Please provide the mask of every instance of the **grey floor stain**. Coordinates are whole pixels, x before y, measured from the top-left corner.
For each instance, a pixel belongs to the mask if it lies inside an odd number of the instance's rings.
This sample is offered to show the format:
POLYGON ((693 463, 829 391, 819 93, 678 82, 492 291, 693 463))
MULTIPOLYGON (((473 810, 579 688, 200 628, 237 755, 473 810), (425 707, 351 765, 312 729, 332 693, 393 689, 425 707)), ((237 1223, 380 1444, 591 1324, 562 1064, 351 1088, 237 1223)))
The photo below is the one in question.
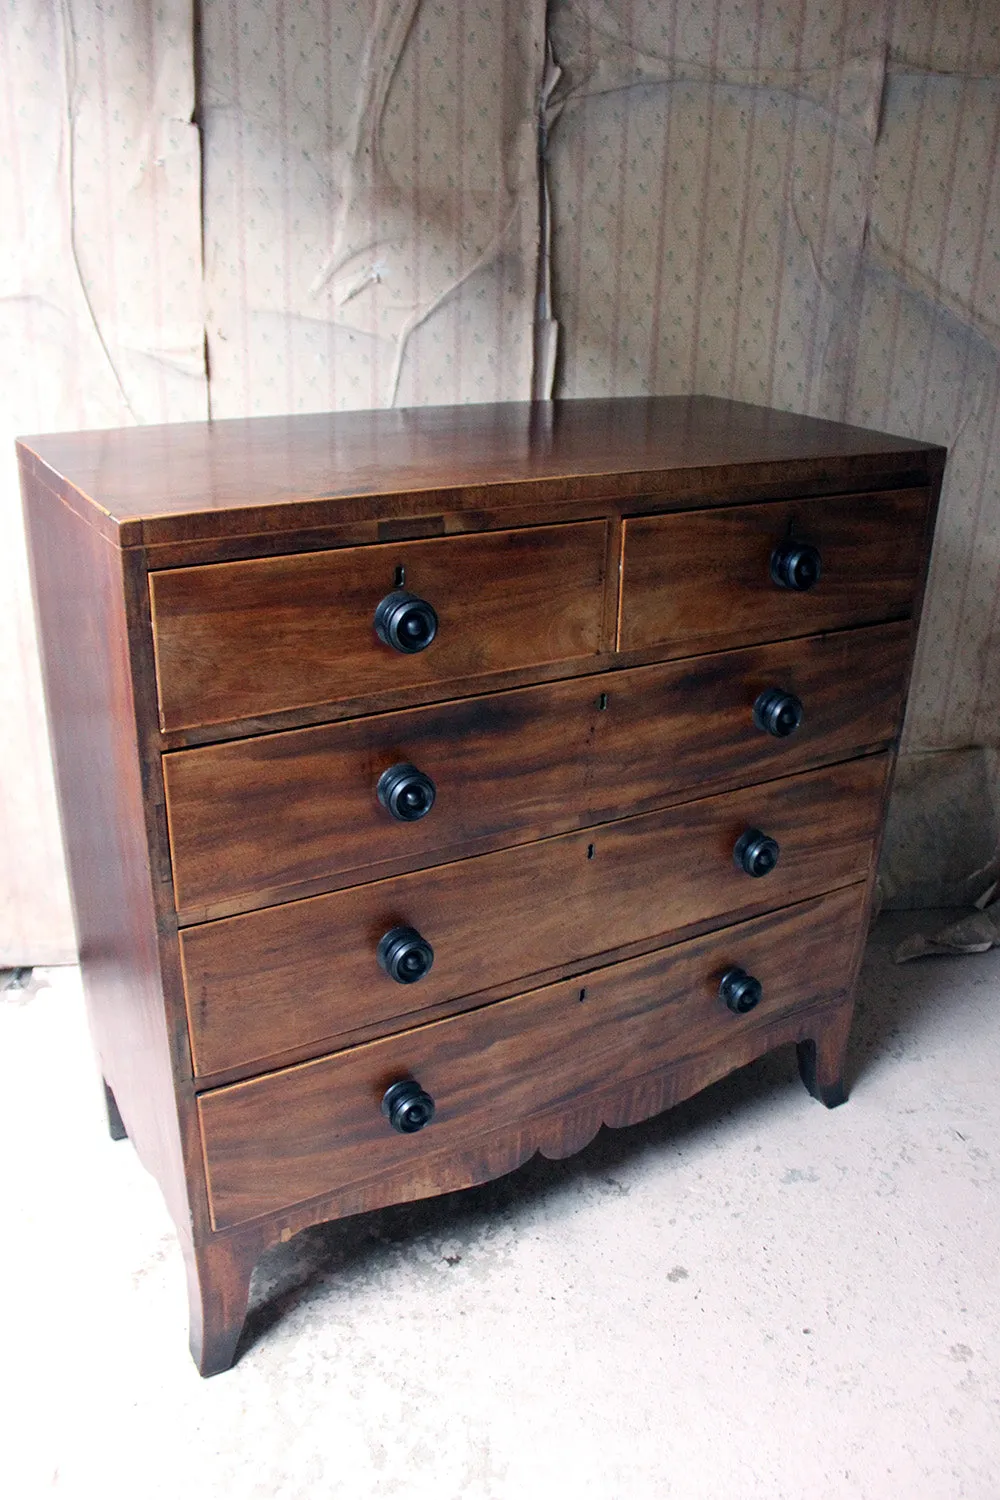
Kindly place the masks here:
POLYGON ((781 1179, 782 1184, 787 1185, 802 1182, 819 1182, 819 1176, 813 1167, 805 1170, 790 1167, 785 1173, 781 1179))

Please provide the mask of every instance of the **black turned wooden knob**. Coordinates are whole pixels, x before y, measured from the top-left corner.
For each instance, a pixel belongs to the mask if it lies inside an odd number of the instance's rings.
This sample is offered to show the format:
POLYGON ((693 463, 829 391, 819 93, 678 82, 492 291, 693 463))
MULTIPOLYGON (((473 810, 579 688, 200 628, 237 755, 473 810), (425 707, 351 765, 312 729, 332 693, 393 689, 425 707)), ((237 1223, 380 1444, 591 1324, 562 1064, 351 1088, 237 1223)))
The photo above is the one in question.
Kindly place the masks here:
POLYGON ((741 968, 733 967, 724 973, 720 983, 719 994, 730 1010, 737 1014, 743 1014, 753 1009, 761 1001, 763 992, 761 982, 741 968))
POLYGON ((426 649, 435 638, 438 627, 438 617, 431 604, 408 592, 397 590, 384 597, 377 607, 374 618, 374 627, 379 640, 401 653, 412 654, 426 649))
POLYGON ((809 543, 788 541, 776 547, 772 552, 770 560, 770 575, 773 582, 780 587, 796 591, 807 591, 815 586, 821 578, 822 564, 819 551, 809 543))
POLYGON ((426 816, 434 805, 436 790, 433 780, 410 763, 399 763, 389 768, 380 775, 376 790, 379 802, 397 821, 417 821, 426 816))
POLYGON ((790 736, 799 728, 803 717, 803 704, 794 694, 777 688, 769 688, 760 693, 753 705, 753 721, 757 728, 779 738, 790 736))
POLYGON ((778 861, 780 849, 777 841, 756 828, 745 830, 734 846, 734 860, 737 866, 750 876, 757 878, 767 875, 773 870, 778 861))
POLYGON ((381 1102, 381 1111, 396 1132, 409 1134, 421 1130, 432 1120, 435 1112, 435 1101, 413 1080, 403 1080, 390 1085, 386 1091, 381 1102))
POLYGON ((407 926, 397 926, 386 932, 380 940, 377 949, 378 963, 390 978, 401 984, 409 984, 420 980, 431 970, 434 957, 433 948, 415 929, 407 926))

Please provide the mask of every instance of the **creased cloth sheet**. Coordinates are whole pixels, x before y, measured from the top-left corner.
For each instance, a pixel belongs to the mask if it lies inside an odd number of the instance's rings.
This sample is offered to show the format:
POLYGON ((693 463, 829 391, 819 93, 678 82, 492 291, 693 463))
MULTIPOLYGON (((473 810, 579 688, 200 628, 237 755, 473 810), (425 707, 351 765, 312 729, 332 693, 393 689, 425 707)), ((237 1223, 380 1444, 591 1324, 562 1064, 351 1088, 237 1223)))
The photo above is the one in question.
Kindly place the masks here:
POLYGON ((548 183, 552 204, 552 270, 560 343, 557 394, 573 395, 703 391, 939 441, 951 450, 903 743, 904 752, 1000 744, 1000 18, 996 6, 964 0, 879 0, 866 7, 766 0, 749 8, 696 0, 651 4, 618 0, 552 0, 549 32, 562 79, 551 96, 548 183))
POLYGON ((202 16, 206 277, 213 414, 223 415, 525 398, 531 393, 533 324, 539 267, 537 103, 543 77, 545 4, 491 0, 457 9, 416 0, 379 0, 374 4, 312 0, 292 8, 273 0, 242 4, 206 0, 202 16))
POLYGON ((195 100, 191 0, 135 0, 112 6, 93 0, 19 0, 0 7, 0 193, 4 226, 0 239, 0 541, 4 562, 4 606, 0 622, 0 964, 69 963, 76 950, 64 873, 43 707, 13 443, 18 434, 202 418, 207 414, 201 262, 199 139, 191 117, 195 100))
POLYGON ((978 954, 1000 945, 1000 848, 994 860, 970 879, 971 889, 981 888, 981 893, 975 901, 973 911, 932 934, 915 934, 898 945, 894 957, 898 964, 915 958, 936 955, 978 954))

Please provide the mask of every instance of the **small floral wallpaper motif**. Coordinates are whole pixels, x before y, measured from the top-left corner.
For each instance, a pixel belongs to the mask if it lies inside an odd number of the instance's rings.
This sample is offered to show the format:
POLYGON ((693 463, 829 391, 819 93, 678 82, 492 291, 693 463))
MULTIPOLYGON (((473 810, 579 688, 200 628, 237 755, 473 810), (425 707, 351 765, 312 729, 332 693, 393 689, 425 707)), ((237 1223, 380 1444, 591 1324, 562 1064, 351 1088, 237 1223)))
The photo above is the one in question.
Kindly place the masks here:
POLYGON ((904 742, 911 751, 1000 743, 1000 477, 997 460, 1000 377, 1000 8, 984 0, 880 0, 868 7, 778 0, 731 5, 709 0, 553 0, 549 25, 562 76, 553 101, 548 176, 553 205, 553 278, 560 331, 559 394, 705 391, 947 443, 950 459, 904 742))
POLYGON ((213 411, 218 415, 518 398, 530 392, 538 240, 536 104, 543 54, 544 5, 492 0, 462 7, 422 0, 378 0, 378 4, 319 0, 205 0, 202 11, 206 282, 213 411))
POLYGON ((0 249, 0 538, 4 561, 5 607, 0 613, 0 846, 9 853, 0 872, 0 965, 68 962, 75 952, 48 750, 13 446, 17 434, 202 418, 207 414, 199 211, 200 149, 192 116, 194 89, 190 0, 4 0, 0 7, 0 198, 4 209, 0 249))

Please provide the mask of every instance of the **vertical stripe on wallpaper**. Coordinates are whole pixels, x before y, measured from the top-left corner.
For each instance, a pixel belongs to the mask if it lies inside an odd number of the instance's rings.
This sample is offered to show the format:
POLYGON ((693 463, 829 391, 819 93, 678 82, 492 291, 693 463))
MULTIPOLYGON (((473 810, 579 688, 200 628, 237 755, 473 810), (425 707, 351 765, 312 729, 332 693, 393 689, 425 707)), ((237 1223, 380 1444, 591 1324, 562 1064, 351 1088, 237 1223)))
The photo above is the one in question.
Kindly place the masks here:
MULTIPOLYGON (((797 91, 793 94, 784 167, 782 198, 786 210, 780 216, 778 246, 775 264, 775 284, 773 296, 773 313, 768 361, 765 404, 775 405, 775 374, 779 345, 783 301, 786 285, 789 278, 786 262, 786 249, 792 210, 792 178, 797 142, 797 125, 799 114, 799 97, 797 91)), ((798 78, 801 72, 805 37, 807 0, 799 0, 794 59, 793 76, 798 78)))
MULTIPOLYGON (((232 232, 235 240, 236 288, 236 304, 239 310, 237 325, 238 339, 237 348, 241 353, 242 401, 238 397, 239 414, 249 416, 252 410, 250 398, 251 382, 247 237, 247 211, 245 195, 246 173, 241 51, 242 29, 240 24, 241 0, 229 0, 229 64, 231 71, 231 107, 235 128, 227 167, 232 179, 234 200, 232 232)), ((216 383, 211 376, 216 366, 210 366, 209 398, 214 399, 216 383)))
MULTIPOLYGON (((837 132, 831 120, 826 127, 826 147, 821 174, 819 228, 817 252, 817 261, 821 274, 829 274, 828 262, 831 198, 837 149, 837 132)), ((818 289, 814 296, 805 347, 805 387, 801 408, 808 413, 814 413, 814 396, 819 370, 818 339, 822 298, 818 289)), ((836 35, 836 51, 835 68, 839 75, 846 61, 850 0, 843 0, 836 35)), ((758 43, 755 36, 755 70, 758 43)))
MULTIPOLYGON (((500 253, 496 283, 494 331, 494 380, 490 390, 491 397, 496 400, 502 399, 501 393, 506 389, 507 365, 506 308, 506 296, 508 273, 508 247, 503 245, 500 253)), ((509 82, 508 76, 509 49, 503 44, 500 59, 500 83, 501 119, 506 116, 509 82)), ((494 233, 499 243, 502 239, 505 211, 503 195, 497 194, 494 221, 494 233)), ((501 0, 499 16, 501 35, 504 39, 509 35, 510 19, 508 8, 510 0, 501 0)), ((502 173, 504 165, 504 141, 501 137, 496 157, 498 167, 502 173)))
POLYGON ((952 450, 906 732, 909 749, 1000 741, 996 658, 1000 649, 1000 497, 993 455, 1000 338, 1000 299, 992 273, 1000 255, 997 170, 1000 123, 1000 30, 983 0, 882 0, 863 10, 846 0, 823 7, 766 0, 735 8, 710 0, 607 4, 601 0, 550 0, 550 34, 564 78, 556 97, 563 110, 549 136, 555 314, 562 330, 557 395, 701 389, 945 442, 952 450), (634 349, 647 351, 637 373, 634 349))
MULTIPOLYGON (((627 107, 627 96, 623 97, 624 104, 619 157, 617 165, 618 189, 616 224, 613 239, 614 250, 612 254, 613 276, 612 306, 610 319, 608 379, 612 390, 617 388, 619 356, 624 342, 621 323, 622 279, 626 264, 625 244, 626 228, 626 189, 628 180, 630 112, 627 107)), ((624 7, 624 35, 626 46, 631 49, 634 18, 634 0, 628 0, 624 7)))
POLYGON ((15 434, 202 418, 206 412, 197 130, 190 123, 193 105, 192 22, 190 0, 139 0, 125 7, 85 0, 19 0, 0 9, 0 42, 4 101, 0 109, 0 187, 7 210, 0 250, 5 295, 0 301, 0 547, 5 561, 8 603, 0 622, 0 846, 18 857, 0 864, 0 964, 39 964, 70 961, 75 949, 52 786, 13 447, 15 434))
MULTIPOLYGON (((751 200, 753 189, 752 167, 757 118, 759 90, 753 89, 747 127, 735 259, 735 273, 732 306, 732 330, 726 394, 732 395, 739 389, 738 376, 738 363, 740 351, 740 328, 751 200)), ((753 40, 751 74, 757 76, 760 63, 761 39, 764 0, 757 0, 753 40)))
MULTIPOLYGON (((658 200, 661 209, 656 218, 653 295, 653 302, 650 323, 650 348, 648 362, 648 391, 658 394, 665 389, 661 383, 660 359, 662 314, 666 301, 665 276, 669 220, 666 211, 672 164, 672 133, 674 89, 668 84, 666 92, 661 169, 658 200)), ((666 42, 667 57, 672 59, 676 51, 678 8, 675 4, 670 9, 669 26, 666 42)))
MULTIPOLYGON (((709 231, 709 206, 712 184, 711 175, 714 137, 716 90, 709 87, 706 105, 706 121, 700 179, 701 183, 700 208, 696 215, 697 221, 696 248, 694 260, 695 284, 693 294, 693 313, 690 337, 690 359, 688 375, 688 389, 694 391, 699 388, 703 365, 701 358, 701 317, 706 275, 707 236, 709 231)), ((715 77, 718 57, 721 0, 715 0, 708 51, 708 70, 710 79, 715 77)))

